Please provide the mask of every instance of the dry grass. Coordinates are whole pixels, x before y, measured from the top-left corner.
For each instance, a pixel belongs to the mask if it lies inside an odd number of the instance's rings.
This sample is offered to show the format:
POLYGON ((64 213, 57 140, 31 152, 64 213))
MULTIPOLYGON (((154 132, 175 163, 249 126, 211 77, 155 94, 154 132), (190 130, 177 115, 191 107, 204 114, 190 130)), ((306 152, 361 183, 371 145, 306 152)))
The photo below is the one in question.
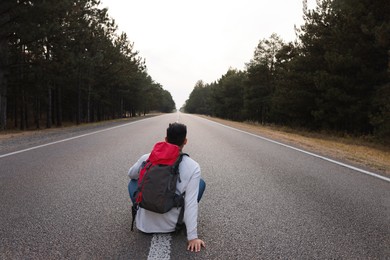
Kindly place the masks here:
POLYGON ((348 137, 341 137, 324 134, 289 129, 281 127, 263 126, 258 124, 247 122, 246 123, 236 122, 209 117, 205 117, 205 118, 242 130, 288 144, 293 145, 302 149, 326 156, 343 162, 350 163, 359 167, 367 168, 386 176, 390 176, 390 147, 383 145, 367 141, 363 139, 348 137))

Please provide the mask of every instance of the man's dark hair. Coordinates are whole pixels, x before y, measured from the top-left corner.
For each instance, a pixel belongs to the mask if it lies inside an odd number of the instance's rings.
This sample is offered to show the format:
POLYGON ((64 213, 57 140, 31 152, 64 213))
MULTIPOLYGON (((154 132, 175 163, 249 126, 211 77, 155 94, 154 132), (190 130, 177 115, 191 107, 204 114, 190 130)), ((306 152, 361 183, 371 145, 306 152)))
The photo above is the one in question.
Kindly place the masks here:
POLYGON ((184 143, 186 137, 187 131, 186 125, 179 123, 171 123, 167 129, 167 133, 166 135, 168 144, 169 143, 174 144, 178 146, 182 146, 184 143))

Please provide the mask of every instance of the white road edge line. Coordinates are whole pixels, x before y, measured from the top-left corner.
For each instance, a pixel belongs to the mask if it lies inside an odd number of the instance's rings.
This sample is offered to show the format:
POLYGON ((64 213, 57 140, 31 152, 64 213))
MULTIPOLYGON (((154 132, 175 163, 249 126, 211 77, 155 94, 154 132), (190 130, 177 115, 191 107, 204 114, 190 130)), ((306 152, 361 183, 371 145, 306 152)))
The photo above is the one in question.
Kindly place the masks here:
POLYGON ((5 154, 1 155, 0 154, 0 158, 2 158, 13 155, 29 151, 33 150, 47 146, 72 140, 87 136, 92 135, 103 132, 112 130, 118 128, 126 126, 140 122, 146 120, 151 119, 149 118, 145 118, 147 119, 143 119, 135 121, 125 124, 100 130, 85 134, 64 139, 58 141, 52 142, 45 144, 36 146, 21 150, 5 154))
POLYGON ((324 160, 344 167, 357 171, 361 173, 365 174, 381 179, 385 181, 390 182, 390 178, 368 171, 340 162, 320 155, 300 149, 295 147, 278 142, 271 139, 267 138, 254 134, 238 129, 210 120, 203 118, 204 119, 224 127, 227 128, 243 133, 262 139, 269 142, 273 143, 304 153, 324 160))

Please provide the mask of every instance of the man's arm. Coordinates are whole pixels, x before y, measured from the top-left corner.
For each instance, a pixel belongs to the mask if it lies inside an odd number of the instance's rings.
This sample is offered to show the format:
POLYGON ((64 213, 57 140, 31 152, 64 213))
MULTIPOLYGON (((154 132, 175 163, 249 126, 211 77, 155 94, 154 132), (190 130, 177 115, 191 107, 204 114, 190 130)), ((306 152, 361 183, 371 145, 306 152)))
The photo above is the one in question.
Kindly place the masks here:
POLYGON ((187 231, 187 235, 188 243, 187 250, 194 252, 199 252, 205 245, 204 241, 198 238, 197 229, 198 205, 198 201, 197 201, 199 190, 199 186, 200 178, 201 174, 199 165, 197 165, 191 178, 186 189, 185 202, 184 221, 186 225, 187 231))
POLYGON ((187 233, 187 237, 188 241, 198 238, 197 229, 198 205, 197 198, 199 190, 200 172, 200 168, 198 164, 193 170, 193 172, 186 188, 184 197, 185 199, 184 221, 186 225, 187 233))
POLYGON ((149 156, 149 154, 146 154, 142 156, 141 157, 129 170, 128 173, 129 178, 132 179, 138 179, 139 177, 139 173, 141 166, 144 161, 146 161, 149 156))

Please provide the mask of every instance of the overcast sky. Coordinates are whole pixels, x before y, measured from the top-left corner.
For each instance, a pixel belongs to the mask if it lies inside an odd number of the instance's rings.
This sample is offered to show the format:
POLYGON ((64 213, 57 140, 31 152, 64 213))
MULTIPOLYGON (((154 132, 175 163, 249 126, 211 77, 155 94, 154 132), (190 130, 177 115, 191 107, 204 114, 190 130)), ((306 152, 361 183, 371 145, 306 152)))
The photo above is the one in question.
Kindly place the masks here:
MULTIPOLYGON (((119 32, 126 32, 130 41, 134 43, 135 50, 139 52, 139 56, 145 59, 148 72, 155 82, 159 83, 170 92, 178 109, 183 105, 198 80, 202 80, 206 83, 210 83, 219 79, 232 67, 240 70, 245 69, 245 63, 249 62, 259 41, 270 37, 272 33, 276 33, 286 42, 295 40, 294 25, 300 26, 303 22, 302 0, 136 0, 102 0, 102 7, 107 7, 111 16, 119 27, 119 32)), ((314 0, 309 0, 309 7, 313 5, 314 0)))

